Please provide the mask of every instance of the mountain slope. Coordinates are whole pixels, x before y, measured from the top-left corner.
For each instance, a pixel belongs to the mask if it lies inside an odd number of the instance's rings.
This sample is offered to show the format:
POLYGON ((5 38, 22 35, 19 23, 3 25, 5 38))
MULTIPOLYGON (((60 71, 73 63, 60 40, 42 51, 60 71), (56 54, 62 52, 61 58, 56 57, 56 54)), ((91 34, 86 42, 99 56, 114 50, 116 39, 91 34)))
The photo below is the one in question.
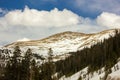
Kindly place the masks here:
MULTIPOLYGON (((99 79, 104 77, 105 73, 104 67, 105 65, 103 61, 104 66, 101 66, 98 70, 98 72, 94 71, 92 73, 94 74, 88 73, 88 70, 89 66, 87 63, 87 66, 85 63, 84 60, 81 59, 82 57, 88 60, 92 60, 95 61, 98 59, 98 62, 101 62, 101 56, 100 56, 102 53, 102 57, 105 58, 104 54, 105 53, 101 51, 104 49, 101 49, 99 50, 100 47, 97 47, 95 51, 95 47, 93 47, 93 45, 96 46, 96 45, 101 46, 103 45, 101 42, 101 45, 97 44, 98 43, 102 41, 103 42, 110 39, 110 40, 114 37, 110 37, 113 36, 116 34, 116 29, 110 29, 112 30, 108 30, 97 33, 91 34, 87 34, 75 32, 67 32, 59 33, 44 39, 40 40, 23 41, 15 42, 11 44, 5 46, 0 49, 0 58, 6 60, 4 59, 8 60, 9 56, 6 55, 12 55, 12 52, 15 46, 20 46, 20 48, 23 54, 24 56, 24 54, 28 48, 32 48, 31 49, 34 55, 41 56, 47 59, 49 55, 50 50, 52 50, 53 54, 53 60, 54 60, 56 64, 57 62, 56 67, 57 72, 58 70, 58 75, 61 71, 63 74, 59 77, 60 79, 61 80, 78 80, 80 77, 81 76, 83 80, 89 79, 92 80, 99 80, 99 79), (85 64, 81 69, 77 68, 81 66, 77 65, 79 60, 83 61, 80 65, 83 64, 85 64), (86 51, 85 54, 84 56, 84 50, 86 50, 85 48, 89 49, 91 50, 87 53, 86 51), (67 69, 68 68, 70 69, 68 72, 68 73, 63 73, 66 71, 63 71, 67 69), (78 53, 82 53, 79 51, 83 51, 83 55, 82 55, 78 53), (76 55, 77 56, 81 56, 81 58, 77 57, 73 57, 76 55), (73 72, 70 76, 69 74, 70 74, 69 72, 72 72, 73 69, 73 72), (73 66, 72 69, 72 71, 69 66, 73 66), (60 70, 59 72, 59 65, 61 65, 60 70), (68 66, 67 67, 67 68, 64 68, 65 67, 64 65, 68 66), (69 54, 69 52, 72 52, 72 54, 69 54), (75 68, 75 72, 74 73, 74 69, 73 68, 75 68), (61 60, 61 59, 65 59, 66 60, 61 60), (62 61, 62 64, 59 62, 62 61), (66 77, 66 75, 69 75, 69 76, 66 77), (95 53, 92 53, 92 52, 96 52, 95 53), (99 54, 96 55, 96 54, 97 53, 99 54), (97 59, 96 56, 98 57, 97 59), (100 53, 98 52, 100 51, 100 53), (92 57, 93 55, 94 57, 92 57), (89 59, 90 57, 91 59, 89 59), (57 65, 58 63, 58 67, 57 65), (104 40, 105 39, 107 40, 104 40), (6 54, 7 53, 9 54, 6 54), (68 57, 69 56, 71 57, 68 57), (64 70, 61 70, 62 69, 64 70)), ((114 44, 113 42, 115 42, 119 41, 119 38, 117 38, 117 41, 107 41, 109 43, 105 44, 104 45, 105 45, 109 44, 109 46, 110 46, 114 44)), ((33 57, 37 62, 38 63, 42 63, 41 59, 34 56, 33 57)), ((114 79, 114 73, 112 74, 110 74, 107 79, 111 78, 111 75, 114 79)), ((6 62, 4 61, 0 61, 1 64, 3 64, 6 62)), ((113 72, 117 69, 112 68, 112 72, 113 72)), ((120 65, 118 65, 118 68, 120 68, 120 65)), ((106 50, 108 49, 110 48, 106 48, 106 50)), ((117 30, 120 31, 118 28, 117 30)), ((114 49, 116 48, 111 47, 114 49)), ((112 66, 114 67, 113 64, 112 66)), ((109 55, 108 53, 107 55, 109 55)))
POLYGON ((61 55, 61 56, 69 52, 75 52, 82 49, 86 47, 89 47, 105 39, 109 38, 109 36, 113 36, 115 33, 115 29, 110 29, 112 30, 108 30, 97 33, 91 34, 87 34, 75 32, 69 32, 71 31, 56 34, 47 38, 40 40, 23 41, 21 42, 15 42, 11 44, 5 46, 5 47, 10 48, 14 48, 16 46, 20 46, 23 50, 29 48, 31 48, 32 49, 34 53, 39 53, 39 55, 44 55, 42 56, 47 57, 48 55, 49 49, 51 48, 53 52, 53 54, 54 56, 61 55))

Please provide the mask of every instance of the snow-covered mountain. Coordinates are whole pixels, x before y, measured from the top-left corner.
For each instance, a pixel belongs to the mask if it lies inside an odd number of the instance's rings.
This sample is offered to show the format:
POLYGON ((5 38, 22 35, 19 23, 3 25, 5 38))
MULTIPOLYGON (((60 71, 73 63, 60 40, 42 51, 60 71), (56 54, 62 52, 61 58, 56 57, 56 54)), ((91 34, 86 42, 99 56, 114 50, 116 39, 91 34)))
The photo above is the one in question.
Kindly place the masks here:
MULTIPOLYGON (((75 52, 83 49, 87 47, 89 48, 93 45, 98 43, 99 42, 104 41, 102 40, 107 39, 111 36, 114 36, 116 32, 116 29, 111 29, 112 30, 106 30, 101 32, 89 34, 82 33, 76 32, 71 32, 69 31, 56 34, 43 39, 38 40, 22 41, 18 41, 7 45, 3 47, 2 46, 0 52, 4 53, 1 55, 0 53, 1 56, 3 56, 3 54, 6 56, 5 52, 8 51, 10 55, 13 50, 15 46, 19 46, 22 52, 24 53, 29 47, 32 51, 32 52, 43 57, 47 59, 50 48, 51 49, 53 53, 53 59, 54 61, 64 59, 70 55, 69 52, 75 52)), ((93 73, 94 75, 90 78, 90 75, 86 75, 87 73, 87 65, 86 68, 78 72, 70 77, 66 78, 65 76, 61 77, 60 80, 78 80, 80 74, 84 77, 84 75, 89 76, 83 79, 87 80, 87 78, 89 77, 89 79, 92 80, 99 80, 100 78, 100 77, 104 76, 104 72, 104 68, 101 69, 101 71, 103 71, 101 74, 99 74, 95 72, 93 73)), ((120 72, 120 71, 114 72, 114 70, 112 71, 115 73, 111 73, 108 77, 107 79, 111 78, 111 75, 114 79, 114 74, 116 74, 120 72)), ((120 62, 118 62, 119 66, 118 66, 120 69, 120 64, 119 64, 120 62)), ((118 30, 120 31, 120 29, 117 29, 118 30)))
POLYGON ((27 48, 31 48, 34 53, 38 53, 38 54, 43 56, 46 57, 48 56, 49 49, 51 48, 53 52, 53 55, 56 56, 62 57, 66 55, 66 56, 70 54, 65 54, 71 52, 75 52, 82 49, 86 47, 89 47, 105 39, 109 38, 109 37, 114 35, 115 33, 115 29, 110 29, 112 30, 106 30, 101 32, 90 34, 81 33, 77 32, 71 32, 69 31, 56 34, 44 39, 38 40, 23 41, 15 42, 11 44, 5 46, 5 47, 10 48, 14 48, 16 46, 20 46, 23 51, 27 49, 27 48))

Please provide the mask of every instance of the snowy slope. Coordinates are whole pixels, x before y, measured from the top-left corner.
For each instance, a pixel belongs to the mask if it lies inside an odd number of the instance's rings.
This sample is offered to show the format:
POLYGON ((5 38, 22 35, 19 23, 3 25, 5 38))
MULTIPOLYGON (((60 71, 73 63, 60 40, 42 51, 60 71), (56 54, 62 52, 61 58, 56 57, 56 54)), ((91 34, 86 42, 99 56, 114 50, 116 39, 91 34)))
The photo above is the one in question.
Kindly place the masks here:
POLYGON ((74 52, 80 50, 86 47, 89 47, 105 39, 109 38, 110 34, 112 37, 115 33, 115 31, 113 28, 112 30, 108 30, 97 33, 91 34, 87 34, 75 32, 69 32, 71 31, 56 34, 47 38, 40 40, 23 41, 15 42, 11 44, 5 46, 5 47, 10 48, 14 48, 16 46, 20 46, 22 50, 23 51, 24 51, 29 48, 31 48, 33 52, 43 56, 46 57, 48 56, 49 49, 51 48, 53 52, 53 54, 56 58, 58 56, 61 58, 59 59, 66 57, 64 56, 68 56, 70 55, 65 53, 74 52))
POLYGON ((108 75, 107 79, 105 80, 120 80, 120 60, 116 65, 115 64, 113 68, 112 66, 112 73, 108 75))
POLYGON ((17 40, 17 42, 26 41, 30 41, 30 39, 26 38, 21 39, 17 40))
POLYGON ((107 80, 120 80, 120 70, 116 71, 108 75, 107 80))
MULTIPOLYGON (((83 69, 69 77, 65 77, 65 76, 62 77, 58 80, 78 80, 81 75, 82 79, 83 80, 104 80, 105 73, 104 68, 104 67, 100 69, 97 71, 93 72, 93 74, 89 73, 91 74, 87 74, 87 71, 88 67, 87 67, 83 69), (102 73, 99 73, 100 72, 102 73)), ((120 80, 120 62, 119 60, 117 64, 116 64, 111 68, 112 72, 113 73, 109 74, 106 80, 120 80)))
POLYGON ((65 76, 62 77, 58 80, 78 80, 81 75, 82 79, 86 78, 84 79, 86 79, 88 78, 84 76, 88 73, 87 72, 88 67, 87 67, 82 70, 69 77, 65 77, 65 76))

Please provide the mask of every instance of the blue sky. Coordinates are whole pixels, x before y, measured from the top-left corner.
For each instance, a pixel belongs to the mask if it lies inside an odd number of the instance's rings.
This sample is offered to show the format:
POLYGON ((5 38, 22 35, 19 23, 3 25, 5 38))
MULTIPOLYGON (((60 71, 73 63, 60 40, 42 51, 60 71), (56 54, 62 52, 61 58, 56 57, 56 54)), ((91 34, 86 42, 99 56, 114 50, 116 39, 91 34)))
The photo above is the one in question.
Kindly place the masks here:
POLYGON ((0 45, 4 45, 18 40, 23 38, 34 39, 39 39, 44 38, 53 34, 66 31, 71 31, 87 33, 92 33, 101 31, 106 29, 119 28, 120 28, 120 0, 0 0, 0 45))
POLYGON ((56 7, 57 8, 60 10, 62 10, 66 8, 66 9, 70 10, 79 15, 85 17, 95 18, 101 13, 104 11, 104 12, 108 11, 106 12, 111 12, 115 13, 120 14, 120 8, 119 10, 120 5, 118 4, 120 4, 120 0, 18 0, 20 1, 16 0, 11 0, 13 1, 7 0, 0 0, 0 7, 4 9, 10 10, 19 9, 25 9, 23 8, 27 5, 30 8, 32 8, 40 10, 50 10, 56 7))

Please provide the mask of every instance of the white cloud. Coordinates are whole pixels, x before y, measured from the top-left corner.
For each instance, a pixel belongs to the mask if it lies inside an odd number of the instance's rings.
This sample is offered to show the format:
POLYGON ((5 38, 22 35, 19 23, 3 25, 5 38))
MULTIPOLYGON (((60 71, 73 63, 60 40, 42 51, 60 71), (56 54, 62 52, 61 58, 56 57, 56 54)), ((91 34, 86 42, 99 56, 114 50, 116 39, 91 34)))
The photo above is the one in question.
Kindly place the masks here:
POLYGON ((0 8, 0 14, 4 14, 3 15, 7 13, 8 11, 4 9, 0 8))
MULTIPOLYGON (((26 37, 26 38, 35 39, 40 39, 51 35, 54 34, 61 32, 68 31, 74 31, 85 32, 87 33, 101 31, 105 29, 112 28, 114 23, 115 27, 117 25, 119 25, 119 15, 116 15, 111 13, 107 13, 105 12, 100 15, 97 19, 84 18, 76 14, 69 10, 65 9, 62 11, 60 11, 56 8, 50 11, 41 11, 34 9, 25 8, 22 12, 22 10, 16 10, 10 11, 4 16, 0 17, 0 45, 7 44, 18 40, 19 39, 26 37), (111 22, 113 22, 113 24, 112 24, 111 22), (110 26, 111 24, 113 25, 111 26, 110 26), (113 21, 111 21, 112 19, 113 21), (98 24, 99 22, 99 26, 98 24), (118 24, 115 24, 116 23, 118 24), (111 27, 108 27, 109 26, 111 27)), ((30 40, 28 39, 23 39, 26 40, 30 40)))
POLYGON ((97 17, 97 23, 102 26, 105 26, 109 28, 120 28, 120 15, 112 14, 114 13, 103 12, 102 14, 97 17))
POLYGON ((79 23, 80 19, 80 17, 72 12, 66 9, 65 9, 62 11, 60 11, 56 8, 50 11, 40 11, 33 9, 29 9, 27 6, 23 11, 21 10, 16 10, 8 12, 4 17, 0 18, 1 25, 3 23, 5 24, 1 26, 20 26, 35 27, 62 27, 66 26, 75 25, 79 23))
POLYGON ((0 13, 3 12, 3 11, 0 7, 0 13))

